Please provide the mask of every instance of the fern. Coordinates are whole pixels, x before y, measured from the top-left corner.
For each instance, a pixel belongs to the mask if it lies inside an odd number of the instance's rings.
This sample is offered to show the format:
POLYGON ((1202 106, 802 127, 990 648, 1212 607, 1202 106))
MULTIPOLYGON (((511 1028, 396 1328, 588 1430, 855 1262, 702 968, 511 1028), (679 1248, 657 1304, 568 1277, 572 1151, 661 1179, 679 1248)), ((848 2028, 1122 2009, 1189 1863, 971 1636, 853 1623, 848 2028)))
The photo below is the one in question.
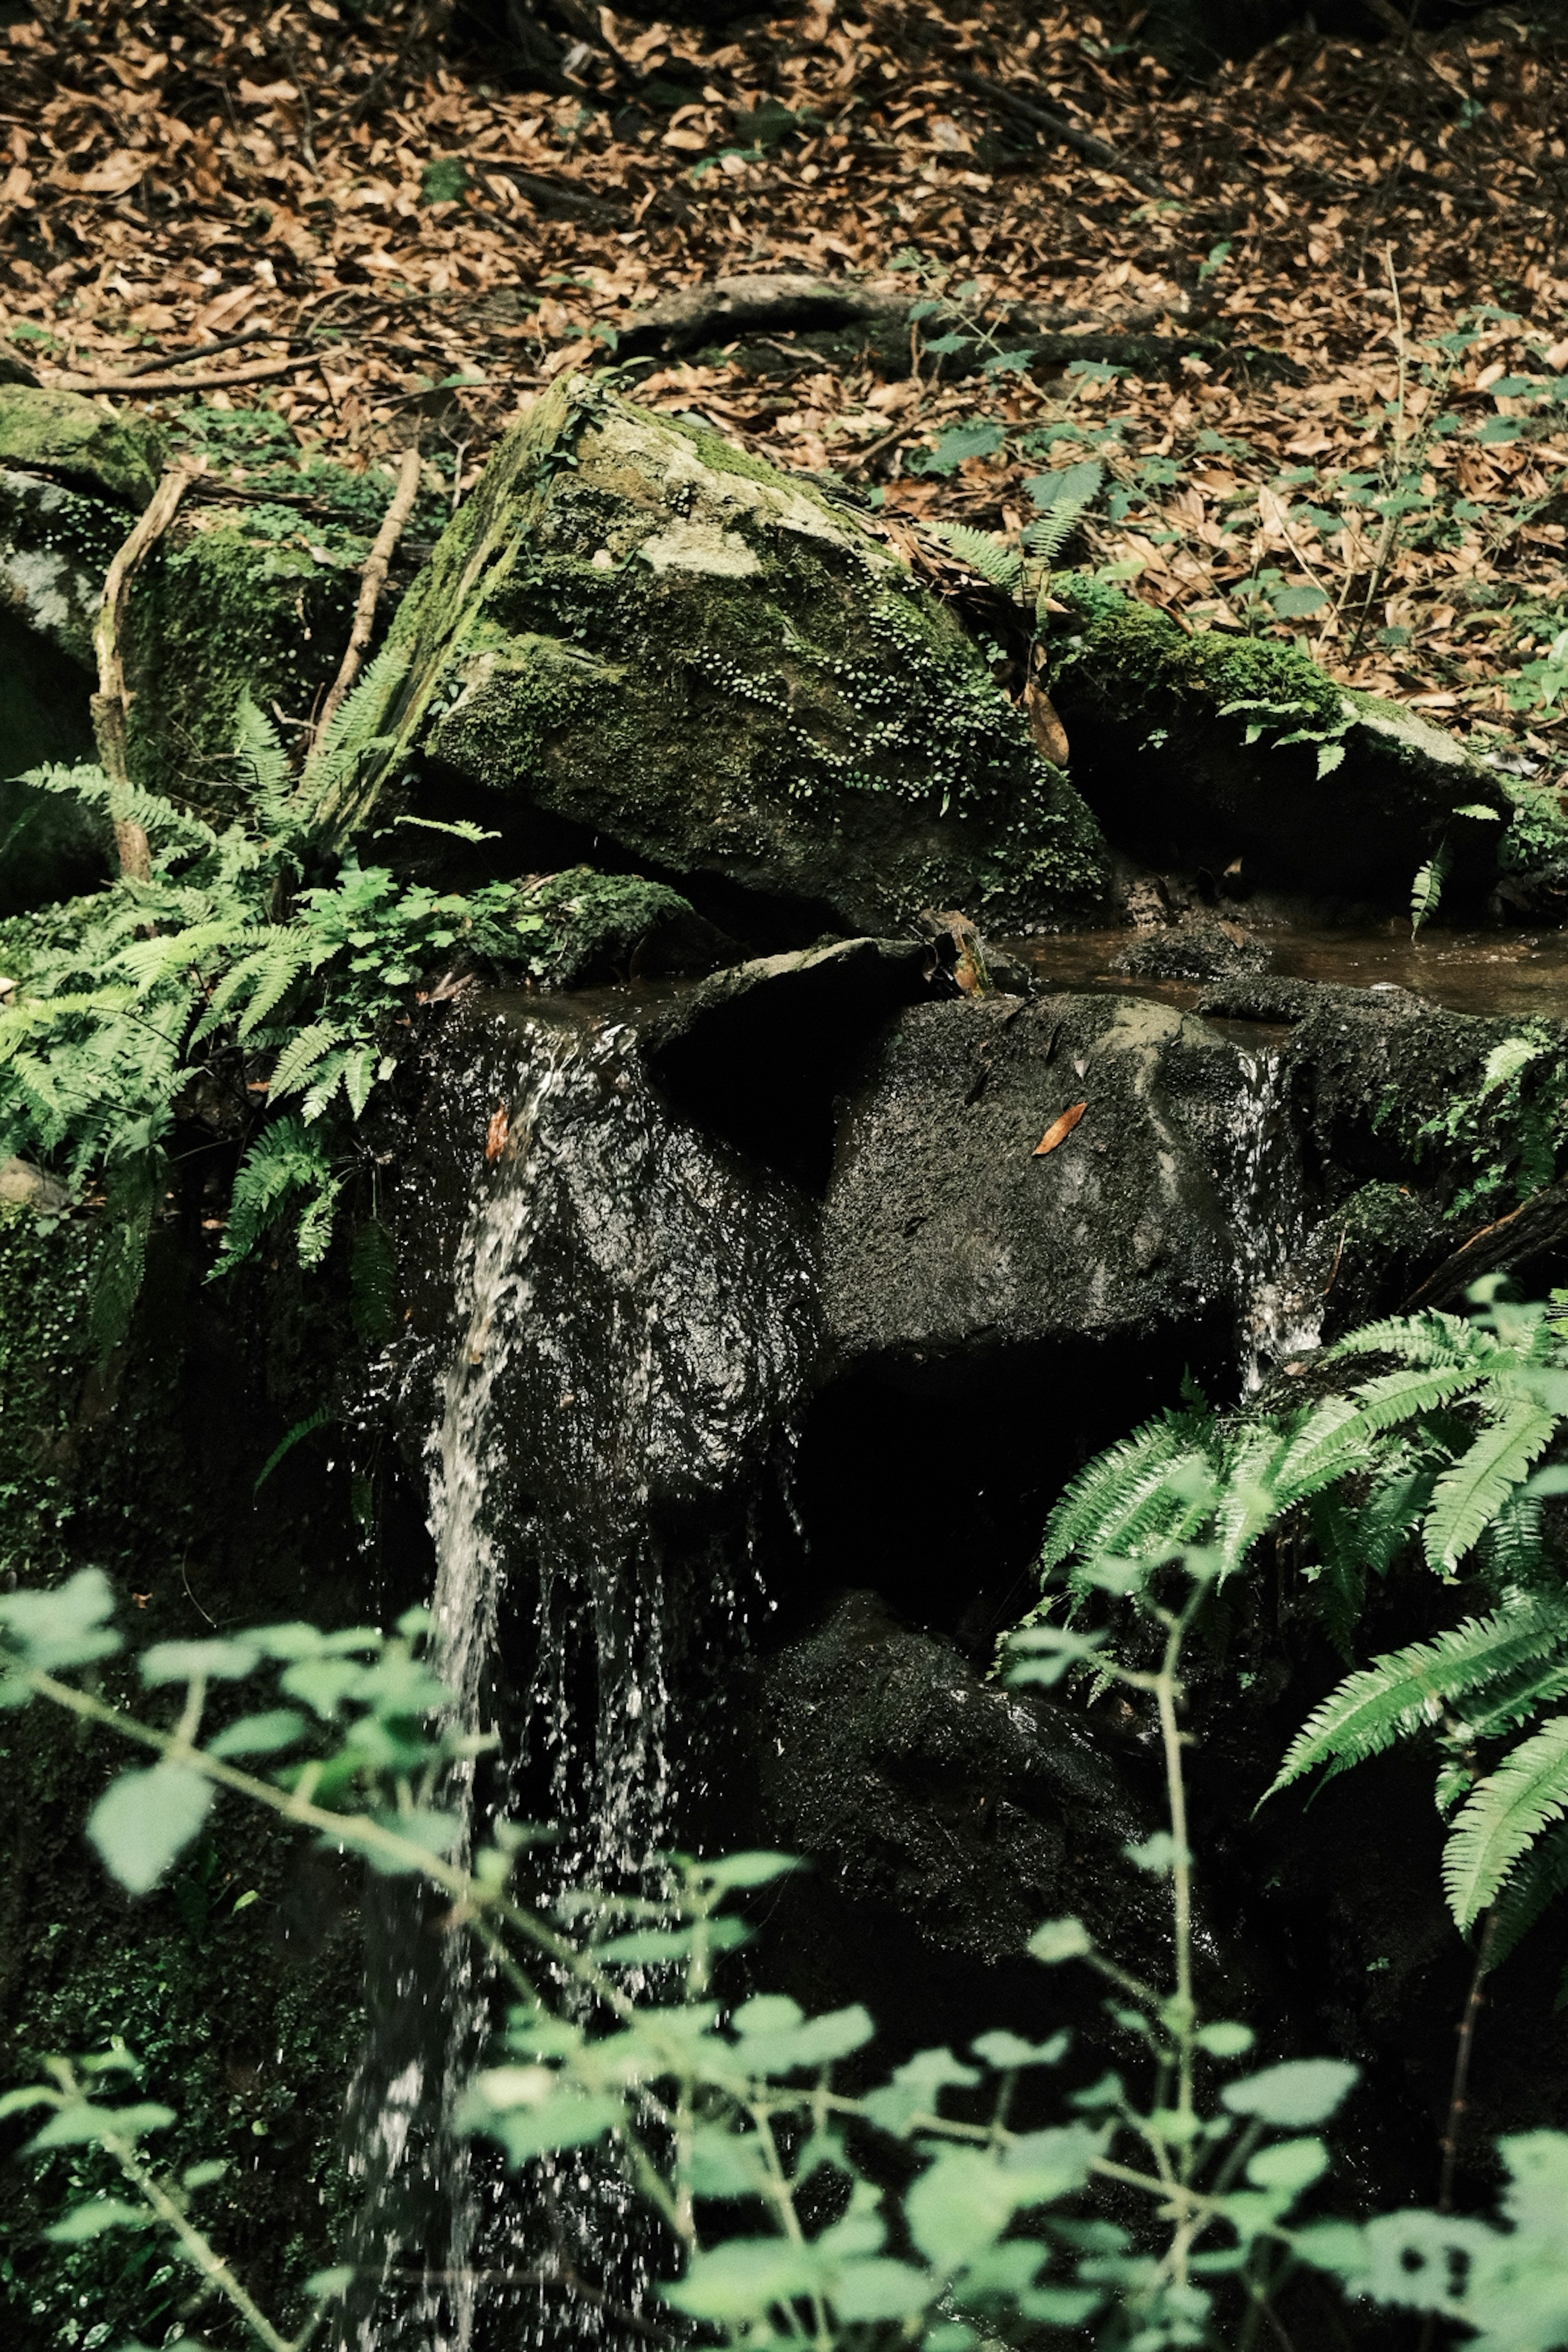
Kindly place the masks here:
POLYGON ((1560 1826, 1542 1834, 1516 1866, 1497 1900, 1489 1954, 1489 1966, 1499 1968, 1555 1900, 1568 1890, 1568 1826, 1560 1826))
POLYGON ((1289 1748, 1262 1802, 1310 1771, 1322 1768, 1327 1779, 1383 1752, 1417 1729, 1435 1726, 1446 1703, 1568 1647, 1568 1610, 1544 1604, 1521 1618, 1500 1615, 1470 1620, 1451 1632, 1379 1657, 1371 1666, 1348 1677, 1312 1714, 1289 1748))
POLYGON ((1413 936, 1436 913, 1453 860, 1452 849, 1446 835, 1431 856, 1417 871, 1412 887, 1411 924, 1413 936))
POLYGON ((1023 563, 1019 555, 987 534, 963 524, 933 523, 929 527, 958 554, 994 586, 1009 595, 1015 593, 1022 582, 1023 563))
POLYGON ((384 1346, 396 1334, 397 1321, 398 1269, 395 1244, 386 1225, 374 1216, 355 1235, 351 1262, 351 1297, 353 1325, 358 1337, 369 1346, 384 1346))
POLYGON ((1554 1717, 1511 1752, 1475 1790, 1456 1821, 1443 1857, 1444 1884, 1450 1909, 1462 1932, 1468 1930, 1499 1896, 1515 1867, 1547 1826, 1568 1811, 1568 1714, 1554 1717))
MULTIPOLYGON (((247 1257, 262 1232, 281 1215, 293 1196, 303 1192, 305 1216, 318 1211, 321 1202, 334 1198, 339 1185, 320 1138, 309 1133, 299 1117, 284 1117, 267 1128, 250 1149, 237 1173, 223 1250, 208 1278, 213 1279, 247 1257)), ((311 1262, 318 1261, 324 1245, 313 1232, 311 1262)), ((301 1244, 301 1263, 307 1262, 301 1244)))
POLYGON ((1510 1402, 1497 1421, 1485 1428, 1468 1451, 1439 1477, 1423 1528, 1423 1539, 1429 1564, 1449 1574, 1510 1499, 1531 1465, 1554 1436, 1559 1417, 1544 1406, 1522 1396, 1510 1402))

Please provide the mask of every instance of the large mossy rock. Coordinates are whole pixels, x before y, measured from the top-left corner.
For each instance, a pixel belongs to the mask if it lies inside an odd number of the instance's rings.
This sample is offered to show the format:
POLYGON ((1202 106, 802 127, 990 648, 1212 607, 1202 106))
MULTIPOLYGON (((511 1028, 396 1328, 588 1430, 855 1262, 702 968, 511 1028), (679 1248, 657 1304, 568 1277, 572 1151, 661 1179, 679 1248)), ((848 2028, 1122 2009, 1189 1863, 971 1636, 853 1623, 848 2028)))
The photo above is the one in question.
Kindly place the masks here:
POLYGON ((1497 854, 1512 805, 1497 775, 1445 732, 1404 705, 1341 687, 1294 647, 1216 630, 1193 635, 1151 604, 1077 577, 1056 587, 1068 609, 1051 639, 1050 691, 1072 744, 1072 778, 1115 846, 1152 867, 1225 871, 1239 858, 1243 883, 1348 899, 1405 905, 1415 873, 1446 836, 1455 862, 1449 895, 1475 898, 1495 879, 1497 854), (1457 814, 1478 805, 1496 812, 1496 819, 1457 814))
POLYGON ((709 876, 811 906, 847 929, 885 929, 923 907, 958 905, 994 924, 1048 919, 1092 905, 1104 890, 1104 851, 1096 827, 1065 779, 1047 763, 961 624, 847 507, 732 448, 711 432, 644 412, 577 379, 556 385, 495 451, 477 494, 449 529, 394 625, 405 667, 386 683, 388 751, 338 798, 333 813, 342 832, 384 813, 422 761, 426 799, 450 807, 450 793, 492 825, 533 811, 593 830, 630 856, 684 877, 709 876))

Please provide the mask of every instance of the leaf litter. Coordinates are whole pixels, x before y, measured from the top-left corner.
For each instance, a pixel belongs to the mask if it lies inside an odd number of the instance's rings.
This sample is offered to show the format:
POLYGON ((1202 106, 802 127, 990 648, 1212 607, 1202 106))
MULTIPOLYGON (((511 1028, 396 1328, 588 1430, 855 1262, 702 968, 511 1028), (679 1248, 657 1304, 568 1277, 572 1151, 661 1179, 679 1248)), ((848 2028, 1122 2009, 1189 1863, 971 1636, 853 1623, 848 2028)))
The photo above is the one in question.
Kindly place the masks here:
MULTIPOLYGON (((856 7, 813 0, 794 16, 703 30, 570 9, 581 34, 546 68, 457 40, 448 11, 426 0, 349 9, 324 0, 198 7, 184 0, 39 0, 32 18, 0 28, 0 348, 49 383, 136 376, 146 414, 174 419, 189 395, 167 388, 182 358, 211 409, 265 412, 300 456, 302 507, 322 456, 366 477, 367 515, 389 499, 401 450, 420 446, 430 528, 464 496, 493 440, 563 369, 614 363, 654 301, 724 277, 788 275, 885 290, 893 332, 828 334, 796 322, 643 356, 626 379, 650 405, 706 422, 773 463, 818 472, 874 509, 886 536, 950 590, 970 571, 932 522, 1023 546, 1051 473, 1094 462, 1102 478, 1072 552, 1196 629, 1235 629, 1301 643, 1340 677, 1422 707, 1521 774, 1552 780, 1567 758, 1568 299, 1568 40, 1497 13, 1374 44, 1297 32, 1200 85, 1183 83, 1144 49, 1136 14, 1035 15, 1014 0, 856 7)), ((243 488, 247 445, 237 429, 226 481, 243 488)))

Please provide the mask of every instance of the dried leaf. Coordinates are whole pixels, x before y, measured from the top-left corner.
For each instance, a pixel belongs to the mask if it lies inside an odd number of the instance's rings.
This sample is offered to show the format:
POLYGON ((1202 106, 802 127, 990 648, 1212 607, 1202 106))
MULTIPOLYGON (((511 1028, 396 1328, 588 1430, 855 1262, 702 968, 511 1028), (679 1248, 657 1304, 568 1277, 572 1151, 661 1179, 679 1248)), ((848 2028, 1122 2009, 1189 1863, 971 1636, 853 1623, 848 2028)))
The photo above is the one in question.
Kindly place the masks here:
POLYGON ((493 1163, 506 1148, 510 1129, 510 1115, 508 1107, 503 1103, 498 1105, 488 1124, 485 1151, 487 1163, 493 1163))
POLYGON ((1060 719, 1045 688, 1032 678, 1025 688, 1023 701, 1037 747, 1047 760, 1062 768, 1067 766, 1070 755, 1068 737, 1060 719))
POLYGON ((1032 1155, 1036 1157, 1043 1156, 1055 1150, 1075 1129, 1086 1112, 1088 1106, 1087 1101, 1080 1100, 1065 1110, 1049 1127, 1032 1155))

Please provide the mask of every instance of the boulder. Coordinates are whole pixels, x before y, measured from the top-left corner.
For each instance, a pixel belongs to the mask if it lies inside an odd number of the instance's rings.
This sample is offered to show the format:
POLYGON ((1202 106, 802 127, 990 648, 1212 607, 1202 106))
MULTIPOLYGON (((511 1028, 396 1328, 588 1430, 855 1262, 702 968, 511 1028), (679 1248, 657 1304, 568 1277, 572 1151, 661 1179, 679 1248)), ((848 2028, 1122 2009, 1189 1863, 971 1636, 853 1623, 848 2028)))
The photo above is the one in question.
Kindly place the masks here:
POLYGON ((0 464, 63 480, 70 487, 113 500, 138 512, 150 503, 163 460, 163 443, 158 433, 135 415, 114 414, 80 394, 0 381, 0 464))
POLYGON ((1239 858, 1250 885, 1406 907, 1415 873, 1445 838, 1454 861, 1446 896, 1475 903, 1493 884, 1513 804, 1499 775, 1409 707, 1341 687, 1295 648, 1218 630, 1193 635, 1152 605, 1079 577, 1052 583, 1067 611, 1049 641, 1048 690, 1072 745, 1072 778, 1115 847, 1151 867, 1223 871, 1239 858))
POLYGON ((1154 1826, 1078 1709, 987 1680, 948 1642, 902 1624, 876 1592, 858 1591, 844 1595, 821 1626, 776 1653, 762 1670, 754 1734, 764 1834, 781 1849, 808 1856, 834 1893, 898 1916, 906 1938, 988 1963, 1021 1953, 1043 1918, 1076 1912, 1114 1946, 1160 1948, 1170 1937, 1163 1888, 1122 1861, 1122 1850, 1154 1826))
POLYGON ((384 679, 385 750, 328 808, 342 835, 398 804, 411 772, 493 824, 521 808, 567 820, 681 877, 711 877, 809 907, 846 930, 888 930, 927 905, 957 906, 992 924, 1047 920, 1097 902, 1107 881, 1099 832, 1064 777, 1047 764, 952 608, 919 587, 906 564, 848 505, 732 447, 705 427, 643 411, 583 378, 560 381, 503 441, 397 615, 390 641, 403 659, 384 679))
POLYGON ((824 1212, 822 1282, 828 1349, 838 1369, 876 1358, 915 1363, 982 1349, 1136 1333, 1188 1324, 1233 1300, 1239 1272, 1227 1187, 1249 1076, 1237 1046, 1195 1017, 1135 996, 1060 995, 1027 1002, 996 996, 922 1005, 901 1013, 847 1096, 824 1212), (1076 1125, 1058 1124, 1080 1105, 1076 1125))

